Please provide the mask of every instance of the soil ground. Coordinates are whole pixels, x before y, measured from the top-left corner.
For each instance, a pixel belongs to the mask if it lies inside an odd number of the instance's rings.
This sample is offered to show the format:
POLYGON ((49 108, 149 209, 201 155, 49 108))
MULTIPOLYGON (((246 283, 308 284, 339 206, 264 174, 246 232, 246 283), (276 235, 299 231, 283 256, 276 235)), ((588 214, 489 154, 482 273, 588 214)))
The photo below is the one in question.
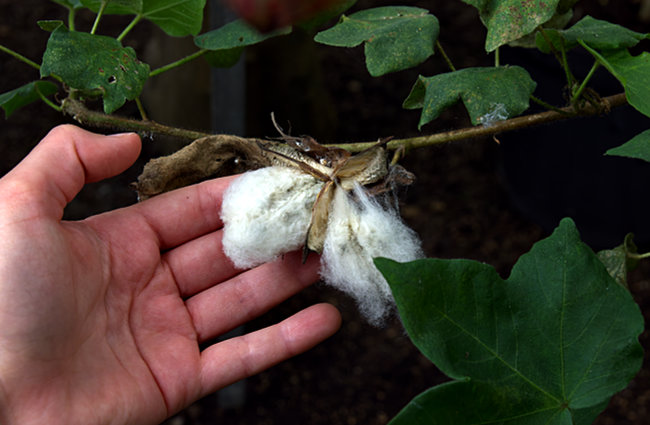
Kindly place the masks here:
MULTIPOLYGON (((243 406, 225 408, 226 398, 217 394, 205 398, 169 420, 167 425, 198 425, 218 423, 250 425, 295 424, 383 425, 418 393, 447 379, 419 353, 406 336, 397 318, 381 329, 366 325, 349 298, 318 283, 246 326, 247 331, 274 323, 312 303, 326 301, 338 306, 343 315, 343 328, 332 338, 312 350, 248 379, 237 388, 245 394, 243 406)), ((446 70, 441 60, 431 60, 417 70, 373 79, 367 76, 361 49, 307 48, 298 35, 290 41, 290 49, 278 42, 250 52, 247 61, 248 87, 247 105, 248 136, 274 135, 267 118, 270 111, 291 121, 295 133, 308 133, 322 141, 367 141, 391 135, 402 137, 417 135, 418 112, 401 110, 401 104, 419 73, 429 75, 446 70)), ((517 197, 508 162, 508 143, 527 143, 528 133, 518 133, 498 140, 472 140, 418 151, 408 155, 402 165, 417 175, 419 181, 402 195, 402 213, 406 221, 421 235, 426 253, 432 257, 473 259, 492 264, 504 278, 519 256, 550 231, 547 224, 525 208, 526 201, 517 197)), ((48 35, 34 26, 39 19, 66 19, 54 3, 34 0, 21 1, 0 0, 0 42, 38 61, 48 35)), ((434 10, 444 28, 440 39, 459 67, 491 64, 482 54, 483 27, 478 27, 475 10, 459 2, 421 2, 407 2, 434 10)), ((33 105, 0 122, 0 173, 4 174, 23 157, 54 124, 71 121, 42 105, 33 105)), ((154 141, 146 141, 142 159, 122 176, 85 188, 67 211, 67 218, 77 218, 136 202, 127 184, 137 177, 146 159, 167 152, 154 141)), ((614 397, 596 424, 645 424, 649 422, 650 368, 646 358, 643 368, 626 389, 614 397)), ((578 11, 640 29, 645 25, 637 19, 638 3, 582 1, 578 11)), ((0 56, 0 94, 39 77, 37 72, 5 56, 0 56)), ((650 267, 646 264, 631 274, 630 290, 647 318, 650 313, 650 267)), ((455 106, 423 131, 430 133, 468 125, 464 110, 455 106)), ((640 338, 647 352, 650 347, 647 331, 640 338)), ((357 8, 367 8, 372 2, 362 1, 357 8)), ((138 49, 138 38, 128 41, 138 49)))

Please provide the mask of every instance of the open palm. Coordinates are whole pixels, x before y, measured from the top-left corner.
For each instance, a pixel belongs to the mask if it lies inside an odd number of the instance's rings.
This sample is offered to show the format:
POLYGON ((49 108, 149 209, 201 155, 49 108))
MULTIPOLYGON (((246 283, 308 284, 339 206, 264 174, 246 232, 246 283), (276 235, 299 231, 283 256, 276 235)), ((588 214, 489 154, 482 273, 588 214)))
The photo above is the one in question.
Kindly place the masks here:
POLYGON ((80 222, 61 222, 62 210, 86 182, 95 181, 119 173, 133 162, 140 149, 137 135, 100 136, 69 126, 54 129, 17 168, 0 180, 0 378, 0 423, 156 424, 202 396, 307 349, 333 334, 341 321, 336 309, 326 304, 313 306, 274 326, 249 334, 217 343, 201 351, 199 345, 255 317, 317 279, 316 261, 301 265, 297 254, 244 272, 236 269, 222 253, 219 208, 222 194, 230 179, 221 179, 178 190, 123 209, 95 216, 80 222))

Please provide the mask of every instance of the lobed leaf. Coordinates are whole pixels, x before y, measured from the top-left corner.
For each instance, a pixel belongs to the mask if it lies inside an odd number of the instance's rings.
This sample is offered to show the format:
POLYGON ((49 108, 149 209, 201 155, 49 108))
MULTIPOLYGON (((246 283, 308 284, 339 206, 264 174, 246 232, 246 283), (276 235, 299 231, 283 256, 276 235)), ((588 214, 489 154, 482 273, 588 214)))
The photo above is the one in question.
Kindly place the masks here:
MULTIPOLYGON (((149 20, 158 26, 169 35, 178 37, 190 35, 196 35, 200 32, 203 20, 203 11, 207 0, 111 0, 104 11, 105 14, 121 14, 134 15, 149 20)), ((96 12, 100 9, 103 0, 81 0, 85 6, 96 12)))
POLYGON ((262 33, 247 23, 243 20, 236 20, 216 29, 195 37, 194 42, 200 48, 217 51, 245 47, 259 43, 273 37, 288 34, 292 31, 291 27, 281 29, 267 33, 262 33))
POLYGON ((596 255, 582 242, 572 220, 564 219, 550 237, 535 244, 530 252, 520 258, 505 282, 491 266, 470 260, 425 259, 402 264, 386 259, 376 259, 375 263, 389 283, 407 333, 420 351, 455 382, 434 388, 417 397, 403 412, 411 421, 396 420, 396 423, 449 423, 586 424, 591 422, 614 393, 623 389, 641 366, 644 353, 637 339, 644 327, 643 317, 628 291, 615 282, 596 255), (429 413, 424 406, 433 406, 437 409, 429 413))
POLYGON ((527 1, 515 0, 462 0, 466 3, 478 9, 480 16, 488 31, 486 37, 485 48, 487 52, 493 51, 500 46, 520 38, 535 31, 538 26, 550 20, 555 14, 559 0, 531 0, 527 1))
POLYGON ((9 118, 9 116, 18 109, 41 99, 41 95, 46 96, 52 95, 58 91, 58 86, 52 82, 46 81, 33 81, 18 88, 0 95, 0 106, 4 110, 5 118, 9 118))
POLYGON ((225 25, 219 28, 200 35, 194 38, 195 45, 203 49, 212 50, 206 55, 206 59, 212 66, 219 67, 229 67, 235 65, 238 61, 245 47, 259 43, 273 37, 289 34, 293 29, 289 27, 267 33, 262 33, 243 20, 236 20, 225 25))
POLYGON ((549 29, 545 30, 546 38, 540 33, 536 33, 536 43, 538 48, 545 53, 551 52, 551 46, 557 50, 569 50, 577 46, 580 40, 596 50, 612 50, 633 47, 645 38, 648 38, 649 34, 639 33, 618 25, 602 20, 595 19, 590 16, 586 16, 567 30, 563 30, 549 29))
POLYGON ((650 116, 650 52, 643 52, 637 56, 632 56, 626 49, 605 51, 601 53, 583 43, 583 47, 588 50, 591 54, 617 78, 624 88, 627 100, 637 110, 647 116, 650 116))
POLYGON ((422 109, 419 128, 438 117, 445 109, 462 100, 470 116, 472 124, 476 125, 481 124, 488 125, 497 120, 505 119, 519 114, 527 109, 529 105, 529 98, 537 85, 530 77, 526 70, 517 66, 508 67, 470 68, 428 77, 420 76, 403 104, 406 109, 422 109))
POLYGON ((61 77, 70 88, 75 89, 85 95, 100 94, 103 98, 105 113, 112 113, 124 104, 128 100, 133 100, 139 95, 148 76, 150 70, 149 65, 143 63, 138 60, 133 49, 129 47, 122 47, 121 43, 113 38, 78 32, 72 32, 63 26, 59 26, 50 36, 43 57, 43 61, 41 69, 41 77, 55 74, 61 77))
POLYGON ((385 74, 410 68, 423 62, 434 53, 433 48, 439 33, 439 24, 437 18, 424 9, 412 7, 397 7, 389 6, 364 10, 348 16, 343 15, 338 24, 331 28, 318 33, 314 38, 317 42, 328 45, 342 47, 354 47, 364 43, 364 48, 367 69, 372 76, 380 76, 385 74))
POLYGON ((650 130, 646 130, 622 145, 608 150, 605 155, 620 156, 641 159, 650 162, 650 130))

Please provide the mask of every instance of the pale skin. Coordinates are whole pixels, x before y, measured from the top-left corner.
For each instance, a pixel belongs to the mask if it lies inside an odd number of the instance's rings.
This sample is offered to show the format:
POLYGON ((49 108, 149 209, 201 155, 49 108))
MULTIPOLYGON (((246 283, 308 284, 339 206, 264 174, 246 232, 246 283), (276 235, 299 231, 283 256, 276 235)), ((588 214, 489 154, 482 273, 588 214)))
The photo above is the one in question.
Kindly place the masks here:
POLYGON ((140 140, 135 134, 100 136, 72 126, 55 127, 19 165, 0 180, 0 421, 3 425, 56 424, 156 424, 205 395, 309 349, 336 332, 341 323, 338 311, 329 304, 316 304, 275 325, 242 336, 215 343, 201 351, 199 346, 259 315, 317 280, 318 260, 313 257, 303 266, 298 253, 287 254, 283 259, 245 271, 235 269, 221 250, 221 223, 219 215, 222 194, 231 179, 218 179, 164 194, 141 203, 76 222, 61 221, 64 208, 85 184, 115 175, 129 167, 140 153, 140 140))

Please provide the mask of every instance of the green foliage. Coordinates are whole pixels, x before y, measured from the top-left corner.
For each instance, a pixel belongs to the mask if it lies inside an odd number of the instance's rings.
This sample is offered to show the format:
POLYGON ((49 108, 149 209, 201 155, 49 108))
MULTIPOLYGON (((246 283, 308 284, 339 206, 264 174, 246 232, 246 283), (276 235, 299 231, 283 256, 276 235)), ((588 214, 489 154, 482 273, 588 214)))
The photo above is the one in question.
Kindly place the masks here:
POLYGON ((197 35, 201 29, 203 18, 203 11, 207 0, 85 0, 81 0, 82 4, 97 13, 103 3, 107 3, 104 14, 119 14, 134 15, 138 18, 144 18, 154 23, 171 36, 197 35))
POLYGON ((611 277, 596 255, 581 240, 571 219, 564 219, 552 235, 534 245, 530 252, 520 258, 505 282, 491 266, 473 261, 428 259, 402 264, 385 259, 377 259, 376 264, 391 286, 402 319, 409 336, 422 353, 454 381, 432 389, 418 397, 393 420, 392 424, 445 424, 511 423, 524 424, 586 424, 591 422, 614 393, 624 388, 641 366, 643 353, 637 338, 643 330, 643 318, 629 293, 611 277))
POLYGON ((639 259, 631 257, 631 254, 637 254, 637 248, 633 241, 633 236, 630 232, 626 236, 622 244, 612 249, 599 251, 597 254, 599 259, 603 262, 609 273, 619 284, 627 288, 627 280, 628 272, 634 269, 638 264, 639 259))
POLYGON ((432 77, 426 77, 420 76, 403 105, 407 109, 422 109, 419 127, 431 121, 439 116, 443 110, 462 100, 470 116, 472 124, 489 124, 495 121, 506 119, 519 114, 529 107, 529 98, 537 85, 523 68, 516 66, 511 67, 469 68, 449 73, 439 74, 432 77))
POLYGON ((51 82, 47 81, 34 81, 36 82, 31 82, 18 88, 0 95, 0 106, 4 111, 6 119, 16 110, 22 107, 41 99, 41 96, 48 96, 58 92, 58 86, 51 82))
POLYGON ((213 66, 225 67, 234 65, 239 59, 245 47, 259 43, 276 36, 289 34, 291 31, 291 27, 286 28, 267 33, 261 33, 257 30, 242 20, 236 20, 225 25, 215 30, 202 34, 194 39, 195 44, 202 49, 206 49, 211 51, 210 55, 208 59, 213 66))
POLYGON ((644 52, 637 56, 632 56, 626 49, 620 50, 609 50, 601 53, 584 44, 584 47, 621 82, 625 90, 626 97, 629 103, 640 112, 650 117, 650 53, 644 52))
POLYGON ((503 45, 532 33, 540 25, 550 20, 555 15, 559 0, 532 0, 528 1, 514 0, 464 0, 462 1, 477 8, 483 22, 488 29, 485 45, 486 52, 490 52, 503 45))
POLYGON ((105 113, 112 113, 124 104, 126 100, 133 100, 139 95, 149 74, 149 66, 137 60, 134 50, 129 47, 124 47, 115 38, 70 31, 64 26, 59 26, 51 35, 48 41, 41 69, 41 78, 54 74, 60 76, 70 88, 78 90, 82 96, 99 96, 103 97, 105 113))
POLYGON ((610 149, 606 152, 606 155, 620 156, 641 159, 650 162, 650 130, 646 130, 624 144, 618 147, 610 149))
POLYGON ((418 65, 434 54, 433 47, 439 33, 439 24, 437 18, 424 9, 412 7, 379 7, 358 12, 348 16, 342 16, 338 24, 331 28, 316 35, 315 41, 328 45, 344 47, 354 47, 364 43, 364 50, 366 58, 366 65, 370 74, 374 76, 379 76, 392 72, 403 70, 418 65))
POLYGON ((69 9, 78 9, 83 7, 81 0, 51 0, 56 3, 69 9))
POLYGON ((547 29, 544 33, 538 32, 536 36, 537 47, 544 53, 549 53, 552 47, 557 50, 569 50, 579 45, 580 40, 595 50, 612 50, 632 47, 638 44, 643 39, 648 37, 648 34, 639 33, 609 22, 595 19, 589 16, 586 16, 570 28, 565 30, 547 29))

